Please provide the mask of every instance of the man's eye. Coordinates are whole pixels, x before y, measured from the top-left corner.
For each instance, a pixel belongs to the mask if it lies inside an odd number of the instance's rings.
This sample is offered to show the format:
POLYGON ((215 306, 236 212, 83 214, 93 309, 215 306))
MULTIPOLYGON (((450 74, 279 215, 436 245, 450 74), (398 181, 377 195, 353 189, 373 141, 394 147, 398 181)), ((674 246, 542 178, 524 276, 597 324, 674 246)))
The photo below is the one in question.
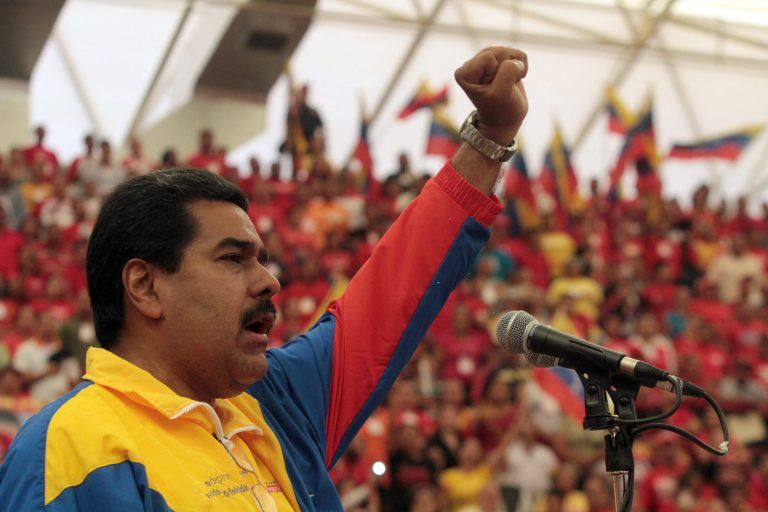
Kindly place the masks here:
POLYGON ((230 254, 222 257, 222 259, 236 263, 242 263, 243 259, 243 256, 239 254, 230 254))

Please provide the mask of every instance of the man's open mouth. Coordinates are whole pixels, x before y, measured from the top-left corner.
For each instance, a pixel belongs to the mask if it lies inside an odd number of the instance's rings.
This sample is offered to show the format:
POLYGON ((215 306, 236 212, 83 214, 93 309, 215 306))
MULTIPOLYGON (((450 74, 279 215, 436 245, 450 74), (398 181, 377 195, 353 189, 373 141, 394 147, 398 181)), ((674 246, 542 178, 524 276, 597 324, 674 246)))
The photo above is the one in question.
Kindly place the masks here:
POLYGON ((268 335, 272 329, 276 316, 274 313, 259 313, 254 319, 247 323, 244 327, 245 330, 259 334, 268 335))

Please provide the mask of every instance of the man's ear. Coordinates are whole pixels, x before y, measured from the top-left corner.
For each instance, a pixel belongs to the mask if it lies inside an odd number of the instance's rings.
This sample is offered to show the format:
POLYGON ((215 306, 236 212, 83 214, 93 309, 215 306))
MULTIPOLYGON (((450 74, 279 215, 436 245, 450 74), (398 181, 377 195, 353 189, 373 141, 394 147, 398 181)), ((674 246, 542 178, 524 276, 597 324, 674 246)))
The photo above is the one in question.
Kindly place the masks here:
POLYGON ((128 261, 123 268, 122 277, 123 286, 126 293, 127 298, 136 309, 145 316, 152 319, 160 319, 164 318, 162 305, 155 287, 155 281, 156 275, 159 270, 154 266, 144 260, 135 258, 128 261))

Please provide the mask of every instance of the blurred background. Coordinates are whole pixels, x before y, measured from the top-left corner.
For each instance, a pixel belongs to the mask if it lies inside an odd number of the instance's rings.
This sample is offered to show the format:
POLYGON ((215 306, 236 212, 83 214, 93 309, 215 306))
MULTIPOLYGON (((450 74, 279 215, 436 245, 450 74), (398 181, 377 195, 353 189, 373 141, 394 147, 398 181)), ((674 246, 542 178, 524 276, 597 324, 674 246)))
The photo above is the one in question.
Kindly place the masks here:
MULTIPOLYGON (((523 309, 559 329, 661 366, 710 390, 727 410, 735 439, 730 456, 718 460, 671 433, 643 436, 636 445, 636 511, 768 511, 768 465, 765 451, 768 386, 768 135, 768 3, 758 0, 9 0, 0 2, 0 240, 0 458, 23 421, 80 379, 85 350, 95 342, 83 265, 88 236, 104 196, 125 178, 178 164, 207 168, 242 186, 251 201, 249 212, 271 256, 270 267, 283 284, 273 342, 276 347, 311 325, 369 255, 381 235, 458 146, 457 129, 472 107, 453 80, 453 69, 488 45, 518 46, 529 54, 529 114, 518 138, 522 151, 508 164, 497 193, 505 206, 489 243, 436 322, 401 379, 332 472, 348 510, 613 511, 600 436, 582 433, 582 390, 572 371, 534 368, 494 344, 495 319, 505 311, 523 309)), ((688 399, 672 420, 716 446, 721 439, 716 419, 703 402, 688 399)), ((644 389, 637 406, 646 415, 670 406, 671 396, 644 389)))

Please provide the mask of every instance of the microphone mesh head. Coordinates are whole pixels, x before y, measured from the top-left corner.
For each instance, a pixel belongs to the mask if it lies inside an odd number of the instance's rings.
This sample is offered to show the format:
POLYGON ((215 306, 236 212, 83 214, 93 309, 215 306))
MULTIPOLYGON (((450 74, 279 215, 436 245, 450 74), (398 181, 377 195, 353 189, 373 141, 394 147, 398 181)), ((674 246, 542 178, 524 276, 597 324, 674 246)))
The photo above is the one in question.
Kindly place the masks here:
POLYGON ((549 367, 556 366, 558 361, 555 357, 550 355, 537 353, 529 351, 526 354, 526 358, 531 365, 538 367, 549 367))
POLYGON ((530 325, 538 322, 528 313, 524 311, 511 311, 503 315, 499 321, 496 331, 496 336, 499 344, 512 353, 525 353, 525 339, 527 331, 530 325))

